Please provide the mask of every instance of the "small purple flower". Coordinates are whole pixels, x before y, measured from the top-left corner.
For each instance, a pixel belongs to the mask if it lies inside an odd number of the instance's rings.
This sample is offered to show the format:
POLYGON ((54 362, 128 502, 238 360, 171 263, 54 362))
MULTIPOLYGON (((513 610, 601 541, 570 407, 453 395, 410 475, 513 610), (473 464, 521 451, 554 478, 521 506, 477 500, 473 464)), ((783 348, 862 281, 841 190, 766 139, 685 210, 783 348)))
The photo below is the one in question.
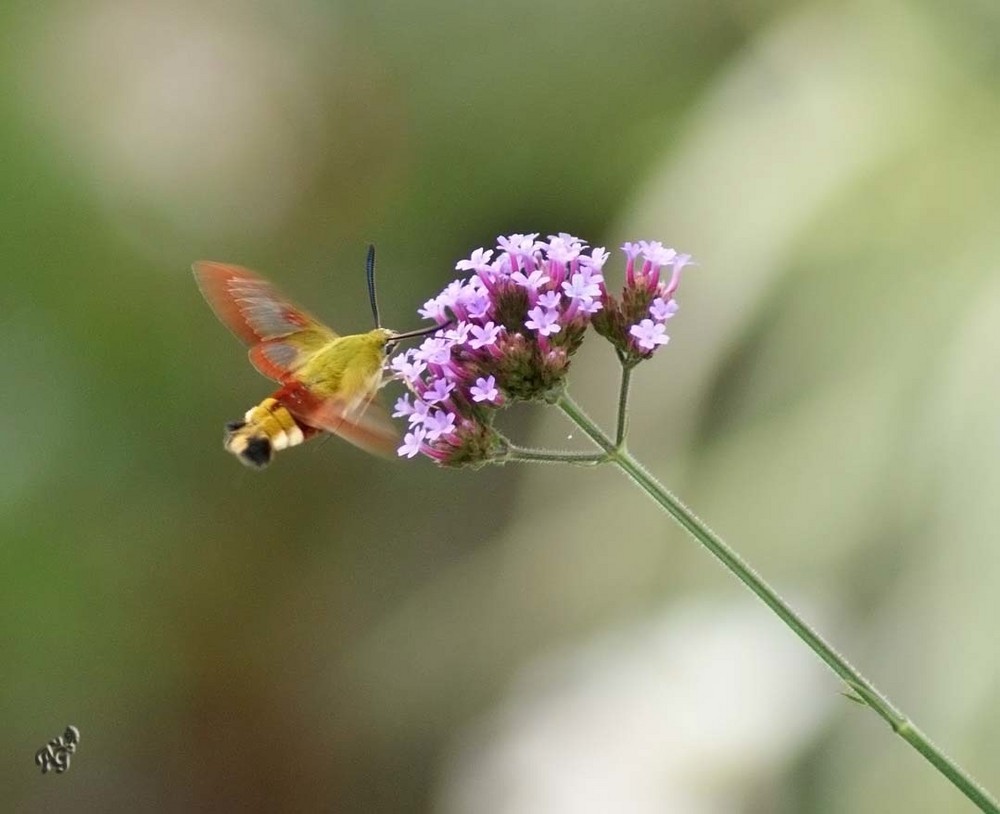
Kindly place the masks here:
POLYGON ((659 345, 667 344, 669 338, 665 333, 665 325, 661 324, 655 323, 650 319, 644 319, 637 325, 631 326, 629 333, 636 341, 637 346, 642 349, 648 351, 652 351, 659 345))
POLYGON ((462 281, 456 280, 449 284, 438 296, 435 301, 437 309, 439 313, 435 318, 441 324, 448 321, 449 317, 448 310, 454 311, 461 295, 463 287, 462 281))
POLYGON ((595 247, 592 251, 590 256, 585 255, 581 255, 579 259, 581 268, 589 269, 599 274, 610 255, 603 247, 595 247))
POLYGON ((430 405, 419 396, 414 402, 412 415, 408 416, 408 421, 411 426, 419 425, 423 423, 431 409, 430 405))
MULTIPOLYGON (((601 292, 600 285, 594 279, 594 275, 582 271, 574 274, 570 280, 563 283, 562 288, 566 296, 574 300, 591 300, 601 297, 601 292)), ((600 279, 600 274, 596 276, 600 279)))
POLYGON ((537 305, 528 312, 529 319, 525 322, 525 326, 530 329, 537 331, 541 336, 548 336, 556 333, 560 331, 561 327, 558 322, 559 314, 557 310, 553 309, 545 309, 537 305))
POLYGON ((509 236, 499 236, 497 240, 499 248, 511 255, 530 255, 537 247, 536 239, 539 233, 532 233, 527 235, 517 234, 513 234, 509 236))
POLYGON ((671 299, 667 302, 661 297, 656 297, 653 301, 649 309, 650 316, 656 321, 661 322, 665 322, 671 318, 679 309, 679 307, 675 300, 671 299))
POLYGON ((501 333, 501 328, 491 321, 482 326, 472 325, 470 329, 471 338, 467 341, 470 348, 476 350, 489 346, 495 345, 501 333))
POLYGON ((518 271, 510 275, 511 279, 519 285, 531 291, 536 291, 551 279, 545 272, 540 269, 531 270, 526 276, 523 272, 518 271))
POLYGON ((472 327, 467 321, 461 321, 445 332, 445 338, 455 345, 464 345, 468 339, 472 327))
POLYGON ((479 248, 473 252, 468 260, 461 260, 456 264, 455 269, 461 271, 472 271, 476 272, 490 268, 490 261, 493 254, 493 250, 486 250, 479 248))
POLYGON ((555 291, 551 291, 539 295, 537 303, 544 308, 551 309, 555 309, 559 307, 561 300, 561 295, 555 291))
POLYGON ((547 255, 549 260, 554 262, 567 264, 578 258, 584 245, 578 239, 565 233, 561 233, 558 235, 549 235, 550 240, 547 250, 547 255))
POLYGON ((499 391, 496 386, 496 381, 495 376, 491 375, 485 378, 480 377, 470 389, 470 394, 474 402, 489 402, 495 404, 499 403, 499 391))
POLYGON ((414 408, 411 402, 411 397, 408 392, 396 400, 394 407, 394 411, 392 413, 392 417, 399 418, 412 416, 414 408))
POLYGON ((447 400, 455 386, 455 383, 442 378, 438 378, 433 380, 422 396, 423 400, 429 404, 435 404, 447 400))
MULTIPOLYGON (((505 253, 501 255, 491 264, 489 277, 494 278, 498 277, 502 278, 507 277, 516 269, 512 264, 510 254, 505 253)), ((485 283, 486 281, 482 274, 480 277, 485 283)))
POLYGON ((671 262, 678 253, 673 249, 664 247, 662 243, 658 241, 640 241, 639 244, 641 253, 645 259, 656 267, 661 267, 671 262))
MULTIPOLYGON (((535 243, 539 233, 526 234, 528 235, 514 234, 507 237, 502 236, 498 237, 498 246, 505 254, 500 257, 507 260, 507 271, 516 273, 521 265, 520 261, 523 259, 525 267, 531 264, 531 259, 535 250, 545 244, 535 243)), ((502 269, 497 269, 495 265, 493 271, 503 273, 502 269)))
POLYGON ((417 359, 427 363, 441 365, 446 364, 450 361, 452 343, 442 337, 435 336, 425 340, 415 352, 415 356, 417 359))
POLYGON ((564 316, 567 323, 576 319, 578 315, 582 314, 584 319, 602 309, 602 286, 597 282, 603 279, 600 274, 585 268, 573 274, 571 280, 562 283, 562 288, 565 294, 570 300, 570 305, 566 310, 564 316))
POLYGON ((430 319, 440 323, 446 322, 448 317, 443 305, 438 298, 432 298, 424 303, 423 307, 418 310, 418 314, 425 319, 430 319))
MULTIPOLYGON (((457 305, 464 310, 465 316, 469 319, 476 320, 484 318, 488 313, 491 306, 491 300, 487 292, 480 287, 468 285, 457 305)), ((474 280, 480 280, 476 276, 474 280)))
POLYGON ((454 413, 446 410, 436 409, 429 413, 424 419, 424 427, 426 431, 426 437, 428 441, 436 441, 442 436, 453 432, 455 428, 456 416, 454 413))
POLYGON ((559 241, 563 244, 575 246, 578 250, 587 246, 587 241, 582 240, 582 239, 565 232, 561 232, 556 235, 548 235, 550 242, 559 241))
POLYGON ((403 444, 398 448, 397 453, 400 457, 412 458, 419 453, 427 434, 423 428, 416 427, 405 435, 403 444))
POLYGON ((413 361, 416 355, 416 351, 409 349, 394 357, 390 362, 389 366, 398 376, 406 380, 415 379, 426 370, 426 363, 418 359, 413 361))

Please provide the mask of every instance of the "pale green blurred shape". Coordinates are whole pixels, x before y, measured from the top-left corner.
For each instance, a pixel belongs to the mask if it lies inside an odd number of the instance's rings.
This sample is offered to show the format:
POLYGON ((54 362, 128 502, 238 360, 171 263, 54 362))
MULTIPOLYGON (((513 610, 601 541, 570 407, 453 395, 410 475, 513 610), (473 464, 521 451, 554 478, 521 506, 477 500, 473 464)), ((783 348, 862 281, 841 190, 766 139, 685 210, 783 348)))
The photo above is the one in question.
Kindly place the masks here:
MULTIPOLYGON (((1000 16, 991 3, 873 2, 849 3, 252 4, 8 5, 0 15, 16 44, 4 57, 2 246, 8 267, 0 364, 8 394, 1 476, 0 643, 3 735, 0 781, 14 810, 262 810, 417 811, 436 807, 462 764, 449 758, 535 661, 614 630, 642 629, 693 598, 727 608, 743 590, 614 472, 550 468, 441 473, 426 463, 377 463, 335 441, 284 454, 264 476, 245 472, 220 450, 221 425, 268 391, 198 297, 186 267, 199 256, 245 263, 264 272, 343 332, 368 325, 360 262, 369 239, 379 244, 382 307, 391 326, 415 325, 415 308, 451 278, 454 261, 503 232, 568 230, 609 248, 634 238, 660 239, 694 255, 668 349, 637 372, 631 433, 644 461, 785 593, 946 750, 997 792, 1000 661, 993 634, 1000 558, 993 520, 997 482, 1000 169, 996 43, 1000 16), (71 722, 83 732, 68 775, 38 777, 32 753, 71 722)), ((967 811, 971 806, 869 713, 837 698, 837 681, 816 679, 812 654, 801 649, 802 675, 825 715, 805 734, 775 711, 772 726, 797 731, 797 750, 780 769, 719 780, 733 810, 806 812, 967 811)), ((616 387, 612 354, 598 345, 580 354, 571 387, 597 418, 610 422, 616 387)), ((570 431, 555 415, 516 420, 514 433, 558 446, 570 431)), ((484 786, 482 811, 503 796, 484 786)))

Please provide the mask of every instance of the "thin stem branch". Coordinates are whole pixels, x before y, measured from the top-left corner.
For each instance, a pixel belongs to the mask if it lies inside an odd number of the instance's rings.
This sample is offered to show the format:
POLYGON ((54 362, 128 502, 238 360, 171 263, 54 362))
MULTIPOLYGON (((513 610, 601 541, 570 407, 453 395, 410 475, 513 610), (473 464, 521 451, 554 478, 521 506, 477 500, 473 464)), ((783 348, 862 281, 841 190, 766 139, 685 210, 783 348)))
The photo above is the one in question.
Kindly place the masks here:
POLYGON ((623 362, 622 369, 619 398, 618 402, 617 425, 615 440, 615 446, 619 448, 623 446, 627 434, 628 418, 628 402, 630 391, 631 377, 633 366, 623 362))
POLYGON ((509 461, 530 462, 567 463, 582 465, 594 465, 608 461, 608 456, 605 452, 591 453, 550 450, 520 447, 510 443, 502 458, 509 461))
POLYGON ((567 394, 563 393, 556 405, 607 454, 606 459, 615 464, 655 502, 706 548, 759 598, 844 681, 853 692, 890 725, 892 730, 921 754, 985 813, 1000 814, 997 802, 956 763, 933 744, 928 737, 790 607, 766 581, 697 516, 653 477, 621 444, 612 441, 567 394))

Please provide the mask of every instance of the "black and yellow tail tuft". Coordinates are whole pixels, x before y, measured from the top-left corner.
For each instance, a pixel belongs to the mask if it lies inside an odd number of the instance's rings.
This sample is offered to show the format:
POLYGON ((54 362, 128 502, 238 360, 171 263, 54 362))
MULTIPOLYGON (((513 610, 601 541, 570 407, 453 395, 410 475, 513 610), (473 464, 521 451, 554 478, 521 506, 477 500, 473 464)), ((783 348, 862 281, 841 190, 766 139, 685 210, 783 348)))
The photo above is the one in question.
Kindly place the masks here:
POLYGON ((243 419, 227 423, 224 447, 246 465, 258 469, 266 467, 271 461, 275 452, 302 443, 305 438, 305 434, 289 411, 276 399, 269 397, 248 411, 243 419))

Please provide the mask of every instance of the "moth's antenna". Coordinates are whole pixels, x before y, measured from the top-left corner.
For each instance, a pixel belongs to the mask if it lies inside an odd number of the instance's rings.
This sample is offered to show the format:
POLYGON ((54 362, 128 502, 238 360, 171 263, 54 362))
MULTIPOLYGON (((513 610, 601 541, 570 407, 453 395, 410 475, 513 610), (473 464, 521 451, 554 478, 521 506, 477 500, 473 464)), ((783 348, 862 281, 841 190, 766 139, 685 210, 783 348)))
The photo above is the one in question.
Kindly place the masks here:
POLYGON ((381 326, 376 294, 375 281, 375 247, 371 243, 368 248, 366 263, 366 277, 371 308, 376 329, 381 327, 381 326))

